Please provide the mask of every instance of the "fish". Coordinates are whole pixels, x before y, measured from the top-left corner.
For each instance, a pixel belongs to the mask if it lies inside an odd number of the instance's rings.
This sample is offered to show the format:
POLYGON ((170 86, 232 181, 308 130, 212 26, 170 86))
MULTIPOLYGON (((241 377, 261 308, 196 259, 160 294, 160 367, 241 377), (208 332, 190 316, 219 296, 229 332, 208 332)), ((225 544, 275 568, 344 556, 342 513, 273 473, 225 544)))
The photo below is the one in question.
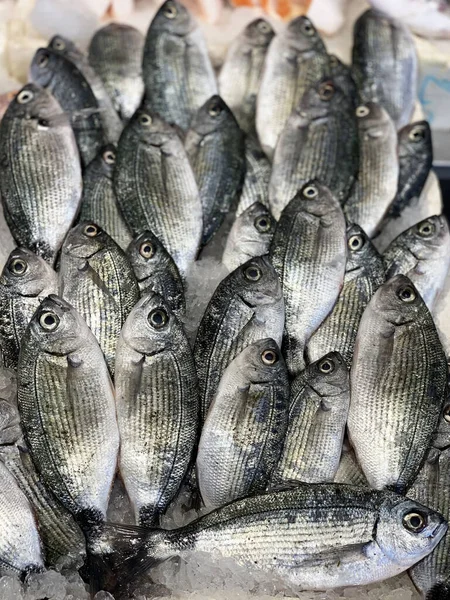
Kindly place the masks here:
POLYGON ((376 250, 368 237, 358 225, 348 225, 347 230, 347 259, 343 287, 331 312, 312 336, 308 342, 306 351, 309 361, 316 361, 327 353, 332 351, 339 352, 349 369, 352 362, 353 352, 360 320, 367 305, 376 290, 385 280, 385 268, 382 256, 376 250))
POLYGON ((131 311, 123 327, 117 346, 115 379, 117 412, 121 443, 119 462, 120 472, 133 507, 137 525, 154 526, 176 495, 192 461, 198 438, 199 412, 199 398, 195 367, 192 351, 182 325, 171 311, 161 296, 149 291, 131 311))
POLYGON ((333 482, 339 466, 350 400, 349 371, 341 355, 332 351, 310 365, 294 379, 291 385, 291 394, 289 404, 289 422, 280 459, 271 479, 271 486, 277 486, 293 482, 318 483, 333 482))
POLYGON ((304 186, 289 203, 284 210, 277 225, 270 249, 269 256, 281 282, 285 303, 285 331, 282 350, 291 376, 298 375, 305 367, 305 349, 309 339, 333 309, 343 286, 347 254, 346 225, 343 213, 338 201, 326 187, 315 181, 311 181, 304 186))
POLYGON ((115 109, 125 123, 130 119, 141 103, 144 92, 144 84, 142 76, 142 58, 145 39, 141 32, 132 26, 121 23, 111 23, 96 31, 90 42, 88 52, 88 61, 94 71, 99 75, 115 109))
POLYGON ((216 95, 210 98, 198 111, 194 117, 185 138, 185 150, 193 169, 198 186, 203 210, 203 229, 202 244, 206 245, 222 224, 228 213, 234 208, 243 184, 245 173, 245 150, 244 135, 230 109, 220 97, 216 95))
POLYGON ((41 304, 27 328, 21 350, 18 369, 18 403, 26 447, 43 482, 75 519, 86 537, 88 552, 93 555, 101 554, 105 548, 100 542, 111 488, 116 470, 119 445, 119 436, 113 387, 102 352, 93 334, 79 313, 68 303, 58 296, 50 295, 41 304))
POLYGON ((220 95, 232 111, 241 129, 247 134, 255 132, 256 102, 266 55, 270 44, 275 34, 274 30, 267 20, 260 18, 249 23, 241 33, 233 41, 228 50, 218 78, 220 95))
POLYGON ((396 193, 399 173, 399 168, 397 152, 397 135, 394 124, 386 111, 379 105, 373 103, 357 106, 356 115, 358 124, 360 156, 359 163, 359 171, 353 187, 343 206, 344 212, 348 222, 359 224, 370 238, 375 234, 378 226, 396 193))
POLYGON ((280 456, 288 424, 289 385, 286 367, 278 345, 272 339, 262 339, 248 346, 230 363, 224 372, 206 418, 201 434, 196 462, 197 478, 202 499, 207 509, 215 509, 241 497, 252 495, 264 491, 280 456))
POLYGON ((0 125, 0 191, 6 221, 17 244, 29 249, 52 264, 77 213, 82 193, 82 174, 75 138, 68 118, 57 101, 48 91, 33 84, 27 84, 18 93, 8 107, 0 125))
POLYGON ((14 395, 14 399, 10 399, 0 398, 0 446, 8 446, 15 443, 20 438, 22 434, 20 423, 20 417, 18 412, 16 395, 14 395))
POLYGON ((386 271, 386 278, 388 279, 398 274, 406 275, 416 287, 431 312, 440 293, 443 289, 450 266, 450 235, 448 221, 444 215, 435 215, 418 223, 401 234, 393 241, 385 251, 383 255, 386 271))
POLYGON ((355 21, 353 36, 352 65, 353 76, 356 82, 362 102, 375 102, 381 105, 388 113, 395 124, 397 130, 405 126, 410 120, 414 110, 417 94, 418 59, 414 41, 407 27, 401 22, 388 16, 380 11, 368 9, 355 21))
POLYGON ((178 0, 166 0, 157 12, 148 30, 143 51, 143 76, 146 96, 153 110, 167 122, 176 125, 185 131, 189 128, 191 120, 203 104, 218 92, 214 71, 210 61, 203 33, 187 9, 178 0))
POLYGON ((376 489, 389 488, 404 492, 411 486, 421 467, 436 430, 446 394, 447 376, 447 365, 445 355, 431 315, 419 293, 410 280, 405 275, 396 275, 378 288, 363 313, 357 336, 351 372, 351 400, 347 426, 350 441, 369 484, 376 489))
POLYGON ((82 164, 84 168, 94 159, 104 145, 117 140, 109 140, 102 118, 102 112, 98 102, 90 86, 81 71, 69 60, 64 56, 48 48, 39 48, 34 55, 30 68, 30 77, 33 82, 47 89, 56 99, 69 117, 75 136, 82 164))
POLYGON ((362 487, 369 487, 366 479, 357 461, 354 451, 348 441, 344 440, 341 457, 339 464, 339 466, 334 478, 334 482, 362 487))
POLYGON ((153 113, 147 110, 144 105, 130 120, 121 137, 117 150, 116 161, 113 178, 114 188, 120 209, 127 224, 134 236, 146 230, 152 231, 163 244, 174 260, 183 278, 198 254, 203 228, 202 205, 194 174, 181 141, 175 129, 170 126, 153 113))
POLYGON ((223 373, 232 360, 245 348, 260 339, 272 338, 280 347, 284 324, 284 301, 280 283, 275 270, 267 257, 256 257, 239 267, 219 283, 206 309, 198 329, 194 347, 194 355, 199 383, 202 422, 206 418, 207 412, 216 392, 223 373))
POLYGON ((312 179, 316 179, 327 185, 341 203, 346 199, 358 172, 358 135, 353 106, 346 95, 330 80, 325 80, 307 90, 289 117, 279 137, 274 156, 269 187, 269 204, 274 216, 278 221, 283 210, 299 190, 312 179))
POLYGON ((270 213, 268 208, 259 202, 255 202, 235 220, 228 235, 226 244, 222 258, 222 262, 230 272, 234 270, 252 258, 258 256, 262 256, 268 253, 275 229, 276 223, 270 213))
POLYGON ((31 318, 43 299, 51 293, 56 293, 58 289, 58 281, 57 274, 43 258, 24 248, 17 248, 11 252, 0 276, 0 344, 2 352, 3 367, 16 369, 18 360, 21 341, 27 326, 31 318))
POLYGON ((241 193, 235 215, 237 218, 255 202, 259 202, 269 208, 269 184, 271 173, 271 165, 265 154, 262 150, 258 140, 253 136, 246 136, 245 141, 245 176, 241 193))
POLYGON ((256 128, 262 148, 271 161, 273 158, 278 139, 293 109, 297 106, 306 90, 329 74, 329 58, 323 41, 311 22, 307 17, 301 16, 290 21, 284 30, 274 37, 269 47, 266 57, 257 99, 256 120, 256 128))
POLYGON ((352 75, 351 67, 344 63, 335 55, 329 55, 330 73, 332 79, 337 87, 344 93, 351 102, 354 108, 356 109, 358 102, 358 92, 357 87, 352 75))
POLYGON ((113 182, 113 174, 116 157, 116 147, 111 144, 102 148, 100 152, 84 171, 83 178, 83 193, 79 220, 94 222, 107 232, 122 249, 126 250, 132 239, 131 233, 120 212, 114 191, 113 182))
POLYGON ((62 298, 73 306, 85 320, 98 342, 103 353, 111 375, 114 373, 116 343, 123 325, 129 313, 140 297, 139 287, 131 266, 125 254, 109 235, 97 225, 91 222, 77 224, 69 233, 62 248, 59 276, 59 291, 62 298))

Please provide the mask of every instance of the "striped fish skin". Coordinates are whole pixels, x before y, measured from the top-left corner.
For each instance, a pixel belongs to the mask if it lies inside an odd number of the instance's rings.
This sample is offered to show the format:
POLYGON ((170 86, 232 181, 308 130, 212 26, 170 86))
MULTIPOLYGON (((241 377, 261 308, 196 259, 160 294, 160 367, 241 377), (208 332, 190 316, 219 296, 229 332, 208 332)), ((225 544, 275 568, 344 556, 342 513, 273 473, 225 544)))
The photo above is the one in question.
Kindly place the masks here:
POLYGON ((432 317, 419 293, 408 278, 403 275, 397 275, 378 288, 365 310, 359 327, 351 371, 351 401, 348 422, 349 438, 369 484, 377 490, 388 487, 404 492, 413 482, 423 462, 436 430, 445 399, 447 380, 447 362, 432 317))
POLYGON ((232 111, 242 130, 247 134, 255 131, 256 101, 259 89, 263 67, 268 48, 275 34, 269 22, 260 18, 249 23, 246 27, 235 39, 230 46, 221 69, 218 79, 220 94, 232 111))
POLYGON ((247 498, 232 503, 182 528, 172 531, 149 532, 144 543, 148 559, 162 560, 174 555, 185 556, 194 551, 202 551, 235 559, 240 565, 278 575, 289 584, 308 590, 326 589, 366 584, 382 580, 402 572, 433 550, 447 530, 447 524, 441 515, 411 500, 392 493, 334 484, 300 485, 296 488, 247 498))
POLYGON ((178 319, 183 317, 186 308, 183 282, 175 262, 159 240, 149 231, 144 231, 143 233, 135 237, 127 249, 127 255, 137 279, 141 295, 142 296, 151 291, 161 296, 178 319))
POLYGON ((279 137, 273 160, 272 171, 269 188, 269 203, 274 216, 278 221, 283 210, 301 187, 310 180, 316 179, 327 185, 341 203, 346 199, 358 170, 358 137, 356 121, 352 104, 348 97, 336 86, 333 80, 327 79, 307 90, 289 117, 279 137))
POLYGON ((21 340, 28 324, 43 298, 57 292, 58 284, 56 272, 43 259, 27 249, 21 248, 15 248, 10 254, 1 274, 0 281, 0 342, 3 364, 7 368, 16 369, 18 360, 21 340))
POLYGON ((42 302, 25 333, 20 355, 18 371, 18 402, 26 446, 30 450, 31 458, 45 485, 49 487, 60 502, 74 517, 86 536, 89 549, 93 550, 104 523, 111 488, 116 469, 119 444, 119 436, 113 387, 101 349, 89 327, 73 307, 61 298, 51 295, 42 302))
POLYGON ((99 75, 116 111, 125 122, 130 119, 141 103, 144 91, 144 84, 142 76, 142 57, 145 38, 136 28, 122 23, 111 23, 97 30, 92 38, 89 46, 88 57, 89 62, 94 71, 99 75))
POLYGON ((262 150, 258 140, 252 136, 247 136, 245 140, 245 161, 246 165, 244 182, 236 211, 236 217, 238 217, 248 208, 256 202, 259 202, 269 208, 269 184, 271 173, 271 165, 265 154, 262 150))
POLYGON ((116 157, 116 147, 111 144, 102 148, 100 152, 84 171, 83 178, 83 193, 79 218, 82 221, 90 221, 96 223, 110 235, 124 251, 132 240, 131 234, 119 210, 113 186, 113 174, 116 157))
POLYGON ((286 319, 283 352, 290 373, 293 377, 305 368, 304 354, 307 341, 318 328, 333 308, 343 285, 347 251, 345 219, 338 201, 326 187, 317 182, 313 181, 303 187, 290 202, 284 210, 276 228, 269 255, 281 282, 286 308, 286 319))
POLYGON ((409 123, 414 110, 417 94, 418 60, 414 41, 411 34, 406 26, 382 13, 375 10, 366 10, 356 22, 354 27, 353 50, 353 75, 359 90, 360 97, 363 102, 373 101, 379 103, 388 112, 398 130, 409 123))
POLYGON ((358 101, 358 92, 357 87, 352 75, 351 67, 345 64, 335 55, 330 55, 329 59, 331 79, 335 82, 336 86, 341 89, 351 102, 354 108, 356 108, 358 101))
POLYGON ((259 339, 272 338, 280 347, 284 325, 284 301, 280 283, 276 271, 267 257, 257 257, 249 261, 234 271, 220 282, 207 307, 199 327, 194 347, 194 355, 199 382, 202 421, 204 420, 220 381, 222 374, 231 361, 246 347, 259 339))
POLYGON ((188 10, 177 0, 167 0, 159 9, 149 27, 145 42, 143 57, 143 76, 145 87, 145 95, 154 111, 169 123, 178 125, 182 130, 187 130, 195 113, 210 97, 218 93, 214 71, 209 58, 206 43, 202 32, 188 10))
POLYGON ((357 461, 356 456, 350 444, 346 441, 344 441, 339 466, 334 478, 334 482, 337 483, 345 484, 362 487, 369 487, 366 479, 357 461))
POLYGON ((181 140, 176 131, 155 114, 147 110, 144 104, 132 118, 122 134, 118 147, 114 175, 114 187, 119 206, 127 224, 134 236, 145 230, 151 230, 161 241, 174 260, 183 278, 198 253, 203 228, 202 205, 195 177, 181 140))
POLYGON ((372 103, 368 103, 357 107, 356 112, 359 135, 360 158, 357 179, 349 196, 344 205, 344 211, 348 222, 359 224, 370 238, 374 235, 381 220, 396 194, 398 181, 399 170, 397 150, 397 133, 393 122, 386 111, 379 105, 372 103))
POLYGON ((252 258, 258 256, 262 256, 268 253, 275 229, 276 223, 268 208, 257 201, 241 214, 234 222, 228 235, 224 252, 222 258, 222 262, 230 272, 234 270, 252 258))
POLYGON ((122 327, 129 313, 139 298, 139 287, 131 266, 125 254, 109 235, 94 223, 84 222, 74 227, 69 233, 64 243, 61 255, 59 278, 60 296, 73 306, 85 320, 98 342, 104 354, 110 372, 113 376, 116 345, 122 327))
POLYGON ((276 486, 294 481, 310 483, 324 483, 333 481, 339 466, 350 400, 349 377, 348 368, 339 353, 332 352, 310 365, 292 382, 289 409, 289 423, 281 456, 270 483, 276 486))
POLYGON ((229 364, 222 376, 202 430, 196 462, 197 476, 201 496, 207 509, 218 508, 238 498, 264 491, 280 456, 288 423, 289 385, 286 367, 277 343, 270 339, 262 339, 248 346, 229 364))
POLYGON ((33 84, 26 84, 10 104, 1 122, 0 131, 0 189, 6 221, 18 245, 26 247, 52 263, 77 212, 82 192, 82 181, 81 170, 75 138, 68 118, 55 98, 47 91, 33 84))
POLYGON ((405 274, 417 288, 428 308, 432 310, 436 300, 444 287, 447 274, 450 267, 450 235, 448 222, 445 216, 440 215, 428 218, 408 229, 397 237, 388 247, 383 254, 386 270, 386 278, 388 279, 398 274, 405 274))
POLYGON ((30 76, 33 82, 47 89, 56 99, 64 110, 69 116, 76 140, 82 164, 85 168, 92 161, 104 145, 113 140, 109 140, 102 119, 98 101, 86 79, 79 69, 69 60, 64 56, 48 48, 39 48, 34 55, 30 68, 30 76))
POLYGON ((352 361, 354 346, 361 317, 374 292, 385 280, 385 272, 383 259, 374 247, 365 233, 358 225, 349 225, 347 229, 347 251, 348 255, 346 265, 343 287, 331 312, 309 340, 307 347, 307 353, 309 361, 315 361, 328 352, 335 351, 340 353, 349 369, 352 361))
POLYGON ((203 232, 202 243, 205 244, 212 238, 234 206, 242 187, 245 175, 245 150, 244 135, 230 109, 220 97, 216 95, 210 98, 198 111, 194 117, 185 138, 185 149, 193 169, 198 186, 203 210, 203 232))
POLYGON ((193 454, 198 440, 199 402, 197 381, 192 351, 182 325, 159 295, 150 292, 138 302, 131 312, 122 330, 117 348, 116 363, 116 395, 118 422, 121 437, 120 472, 135 512, 136 521, 138 525, 154 526, 175 496, 193 459, 193 454))
POLYGON ((278 139, 293 109, 299 102, 307 89, 329 74, 329 59, 323 41, 311 22, 307 17, 298 17, 290 22, 284 30, 273 38, 266 56, 257 102, 256 127, 262 148, 271 161, 273 158, 278 139))

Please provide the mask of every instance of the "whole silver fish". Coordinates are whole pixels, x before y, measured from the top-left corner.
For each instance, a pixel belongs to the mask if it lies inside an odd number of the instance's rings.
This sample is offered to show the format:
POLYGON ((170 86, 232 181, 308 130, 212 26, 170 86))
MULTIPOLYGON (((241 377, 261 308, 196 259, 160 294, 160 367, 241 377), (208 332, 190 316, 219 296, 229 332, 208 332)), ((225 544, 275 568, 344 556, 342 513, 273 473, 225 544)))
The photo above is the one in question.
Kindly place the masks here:
POLYGON ((270 257, 281 282, 286 308, 286 318, 284 342, 284 356, 291 375, 297 375, 305 367, 304 354, 307 342, 331 311, 340 293, 344 280, 347 251, 346 232, 346 223, 339 203, 327 188, 317 182, 313 181, 303 187, 283 211, 271 244, 270 257))
POLYGON ((276 223, 267 207, 257 201, 236 218, 228 235, 226 244, 222 259, 222 263, 226 266, 229 271, 232 271, 250 259, 257 256, 262 256, 268 253, 275 229, 276 223))
POLYGON ((238 217, 248 208, 256 202, 259 202, 268 207, 269 205, 269 184, 271 173, 271 165, 256 138, 252 136, 247 136, 245 140, 245 161, 246 165, 244 181, 236 212, 236 217, 238 217))
POLYGON ((89 550, 93 552, 105 519, 110 491, 116 469, 119 444, 119 437, 113 388, 102 352, 92 332, 77 311, 61 298, 51 295, 43 301, 34 316, 25 334, 18 367, 18 402, 26 444, 30 451, 32 459, 44 483, 74 517, 86 535, 89 550))
POLYGON ((64 243, 61 255, 59 278, 61 296, 74 307, 85 320, 98 342, 104 354, 110 372, 114 375, 114 364, 116 344, 122 327, 129 313, 139 298, 139 287, 131 266, 125 254, 107 233, 94 224, 86 222, 75 226, 69 233, 64 243))
POLYGON ((295 481, 313 483, 332 482, 339 466, 350 399, 349 372, 341 356, 336 352, 332 352, 307 367, 292 383, 289 407, 289 423, 280 459, 272 477, 272 485, 278 485, 295 481))
POLYGON ((181 140, 174 129, 154 114, 146 110, 144 105, 132 118, 122 134, 118 148, 114 173, 114 187, 119 205, 126 222, 134 235, 146 230, 152 231, 161 241, 174 260, 183 277, 197 255, 203 228, 201 200, 193 172, 181 140))
POLYGON ((82 192, 81 168, 75 138, 68 118, 55 98, 47 91, 33 84, 26 84, 10 104, 1 122, 0 131, 0 189, 6 221, 17 243, 28 248, 52 263, 76 215, 82 192))
POLYGON ((134 27, 121 23, 110 23, 97 31, 92 38, 89 47, 88 59, 91 66, 100 77, 117 113, 126 121, 131 118, 141 102, 144 91, 144 85, 142 77, 142 57, 144 45, 144 36, 134 27))
POLYGON ((175 263, 160 241, 149 231, 144 231, 131 242, 127 250, 127 255, 137 279, 141 295, 142 296, 151 291, 160 295, 178 318, 182 317, 185 312, 184 286, 179 272, 175 263))
POLYGON ((292 111, 298 104, 306 90, 324 77, 329 75, 329 59, 323 41, 311 22, 307 17, 298 17, 290 22, 285 29, 273 38, 266 56, 257 102, 256 127, 261 145, 268 158, 272 160, 279 137, 292 111))
POLYGON ((335 475, 334 480, 335 483, 339 483, 363 487, 369 487, 363 472, 357 461, 356 456, 351 446, 348 442, 344 441, 343 447, 338 469, 335 475))
POLYGON ((262 339, 248 346, 230 363, 223 374, 203 427, 199 444, 196 466, 200 493, 206 508, 218 508, 235 499, 264 491, 280 456, 288 424, 289 386, 286 367, 277 344, 272 339, 262 339))
POLYGON ((411 34, 405 25, 383 13, 370 9, 363 13, 355 23, 353 38, 353 73, 362 101, 366 103, 371 101, 380 104, 387 111, 394 122, 398 130, 409 122, 413 113, 417 94, 418 60, 414 41, 411 34))
POLYGON ((339 352, 347 365, 350 369, 354 346, 361 317, 374 292, 385 280, 385 273, 383 259, 374 247, 362 229, 357 225, 348 225, 347 230, 347 259, 343 287, 331 312, 309 340, 307 347, 307 354, 310 361, 316 361, 325 354, 332 351, 339 352))
POLYGON ((261 76, 267 51, 275 33, 269 22, 260 18, 249 23, 243 31, 233 41, 228 50, 218 79, 220 94, 232 111, 241 128, 246 134, 255 131, 256 102, 261 80, 261 76))
POLYGON ((397 135, 394 124, 386 111, 380 106, 373 103, 359 106, 356 110, 359 134, 359 146, 360 150, 359 169, 357 179, 349 196, 344 205, 344 211, 348 222, 359 224, 369 237, 373 236, 386 211, 396 194, 399 171, 397 149, 397 135))
POLYGON ((259 339, 272 338, 280 346, 284 324, 284 301, 280 283, 275 270, 267 257, 257 257, 249 261, 234 271, 220 282, 207 307, 199 327, 194 348, 194 354, 199 382, 202 421, 204 420, 217 389, 222 375, 228 365, 243 349, 259 339))
POLYGON ((199 417, 199 402, 197 380, 192 352, 182 325, 159 295, 149 292, 134 307, 125 323, 117 346, 115 383, 118 421, 121 438, 121 445, 119 462, 121 475, 134 510, 136 521, 139 525, 154 526, 175 496, 191 463, 197 440, 199 417))
POLYGON ((341 203, 345 200, 353 184, 358 171, 358 132, 352 103, 344 93, 338 89, 332 80, 326 80, 307 90, 289 117, 279 137, 273 160, 272 171, 269 188, 269 203, 275 218, 279 219, 282 211, 303 185, 312 179, 316 179, 327 185, 341 203))
POLYGON ((446 359, 432 318, 419 293, 408 278, 403 275, 397 275, 378 288, 365 310, 361 320, 356 341, 351 373, 351 401, 348 422, 349 437, 359 462, 370 485, 377 489, 388 487, 404 491, 412 484, 423 462, 436 430, 445 398, 447 379, 447 368, 446 359))
POLYGON ((169 123, 178 125, 184 130, 188 129, 192 118, 200 107, 212 96, 218 92, 213 68, 210 61, 203 33, 186 8, 176 0, 166 0, 156 14, 148 30, 143 53, 143 75, 145 87, 145 95, 153 110, 169 123))
POLYGON ((85 77, 77 67, 64 56, 48 48, 39 48, 35 54, 30 69, 30 76, 33 82, 49 90, 59 103, 63 109, 68 114, 74 132, 83 166, 87 166, 95 157, 105 144, 116 141, 116 139, 108 139, 107 133, 98 101, 85 77))
POLYGON ((330 55, 329 58, 330 70, 331 78, 339 89, 343 91, 351 102, 354 108, 356 108, 358 101, 358 91, 354 80, 352 74, 351 68, 345 64, 335 55, 330 55))
POLYGON ((116 157, 116 147, 112 145, 106 145, 84 171, 83 178, 83 193, 79 220, 84 221, 89 221, 97 224, 106 231, 124 251, 132 240, 131 234, 119 210, 113 186, 113 174, 116 157))
POLYGON ((245 154, 244 135, 230 109, 219 96, 213 96, 200 108, 194 117, 185 139, 185 149, 192 166, 198 185, 203 211, 203 234, 202 243, 206 244, 217 231, 232 208, 242 188, 245 172, 245 154))
POLYGON ((386 269, 386 278, 388 279, 398 274, 406 275, 416 287, 429 309, 432 310, 438 296, 444 287, 446 279, 450 266, 450 235, 448 222, 444 215, 431 217, 415 225, 398 236, 385 251, 383 255, 386 269))
POLYGON ((41 301, 50 294, 57 292, 58 287, 57 274, 43 259, 26 249, 17 248, 11 252, 1 274, 0 281, 0 343, 2 354, 3 366, 16 369, 18 360, 21 340, 28 324, 41 301))

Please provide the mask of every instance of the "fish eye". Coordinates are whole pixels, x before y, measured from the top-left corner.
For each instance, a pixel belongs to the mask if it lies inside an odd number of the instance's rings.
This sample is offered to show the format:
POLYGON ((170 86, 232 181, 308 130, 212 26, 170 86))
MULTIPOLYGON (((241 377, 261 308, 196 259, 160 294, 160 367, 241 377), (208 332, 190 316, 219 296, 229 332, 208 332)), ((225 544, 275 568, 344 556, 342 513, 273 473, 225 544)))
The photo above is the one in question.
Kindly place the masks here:
POLYGON ((311 36, 314 35, 314 28, 311 22, 307 20, 306 19, 302 25, 302 30, 307 36, 311 36))
POLYGON ((83 230, 83 232, 86 236, 90 237, 94 237, 99 233, 99 229, 96 225, 92 224, 87 224, 83 230))
POLYGON ((333 96, 335 92, 335 90, 334 86, 330 83, 323 83, 319 88, 319 97, 323 100, 327 101, 331 99, 333 96))
POLYGON ((254 225, 257 230, 262 233, 270 231, 271 227, 271 222, 267 215, 261 215, 257 217, 256 217, 254 221, 254 225))
POLYGON ((143 258, 148 259, 152 258, 155 252, 154 247, 152 243, 148 241, 144 241, 140 246, 139 251, 140 254, 143 258))
POLYGON ((443 416, 444 420, 448 423, 450 423, 450 404, 446 406, 445 405, 443 412, 443 416))
POLYGON ((262 276, 262 273, 260 269, 255 265, 249 265, 244 271, 244 275, 246 279, 252 282, 255 282, 260 280, 262 276))
POLYGON ((170 19, 174 19, 177 15, 178 13, 177 8, 173 3, 169 2, 168 2, 164 8, 163 13, 166 18, 170 19))
POLYGON ((213 117, 219 116, 222 111, 222 108, 219 102, 213 102, 210 106, 208 110, 209 115, 213 117))
POLYGON ((139 118, 139 123, 144 126, 150 126, 152 123, 152 119, 150 115, 143 113, 145 114, 141 114, 139 118))
POLYGON ((109 150, 108 150, 103 153, 103 160, 108 164, 114 164, 115 162, 115 154, 113 151, 109 150))
POLYGON ((168 315, 165 310, 159 308, 152 310, 148 316, 148 320, 151 326, 156 329, 160 329, 164 327, 167 323, 169 319, 168 315))
POLYGON ((60 321, 58 316, 53 312, 47 311, 42 313, 39 319, 39 323, 41 328, 47 331, 54 331, 58 326, 60 321))
POLYGON ((37 59, 37 65, 42 68, 43 68, 48 64, 49 60, 49 56, 48 54, 43 52, 43 53, 40 54, 37 59))
POLYGON ((331 373, 335 370, 335 366, 333 361, 328 358, 326 358, 321 361, 320 362, 318 366, 319 371, 325 374, 327 374, 331 373))
POLYGON ((348 241, 348 246, 350 250, 355 251, 359 250, 364 246, 365 242, 365 240, 363 236, 359 234, 356 234, 351 236, 348 241))
POLYGON ((432 236, 433 235, 435 231, 435 227, 433 223, 429 221, 424 221, 426 222, 421 223, 416 226, 416 230, 419 235, 424 238, 428 238, 432 236))
POLYGON ((45 119, 37 119, 38 129, 43 129, 45 130, 49 128, 49 122, 45 119))
POLYGON ((416 298, 416 294, 413 288, 412 287, 407 285, 407 286, 402 287, 398 292, 398 297, 404 302, 409 303, 413 302, 416 298))
POLYGON ((312 185, 309 185, 304 188, 303 193, 304 196, 310 199, 317 197, 318 193, 318 190, 316 186, 312 185))
POLYGON ((267 33, 269 33, 271 29, 269 25, 266 21, 262 20, 260 20, 257 26, 260 32, 264 34, 267 33))
POLYGON ((261 357, 263 363, 270 366, 271 365, 275 364, 279 359, 278 353, 276 351, 269 349, 267 349, 262 352, 261 357))
POLYGON ((355 113, 357 117, 361 118, 366 117, 369 113, 370 111, 368 107, 363 105, 357 107, 355 113))
POLYGON ((427 517, 419 512, 412 512, 404 515, 403 520, 403 526, 410 531, 415 533, 419 533, 425 529, 427 525, 427 517))
POLYGON ((30 90, 23 90, 18 94, 17 99, 17 101, 21 104, 25 104, 31 101, 34 97, 34 93, 30 90))
POLYGON ((425 129, 421 126, 416 126, 410 131, 409 136, 408 136, 411 141, 416 142, 422 139, 424 139, 425 135, 425 129))
POLYGON ((26 272, 28 268, 28 264, 22 259, 18 258, 14 258, 8 265, 8 270, 14 275, 18 276, 22 276, 26 272))
POLYGON ((62 39, 58 38, 56 38, 53 43, 52 45, 55 49, 60 51, 65 49, 66 47, 66 45, 62 39))

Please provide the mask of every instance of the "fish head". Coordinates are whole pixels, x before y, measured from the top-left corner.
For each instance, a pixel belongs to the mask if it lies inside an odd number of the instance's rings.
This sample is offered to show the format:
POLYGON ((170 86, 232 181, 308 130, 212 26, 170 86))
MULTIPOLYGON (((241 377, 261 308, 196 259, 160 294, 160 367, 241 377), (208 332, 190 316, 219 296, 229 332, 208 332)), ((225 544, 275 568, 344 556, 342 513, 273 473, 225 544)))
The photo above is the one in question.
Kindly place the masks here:
POLYGON ((63 111, 59 104, 49 91, 42 87, 33 83, 28 83, 18 92, 13 100, 8 107, 5 116, 12 118, 22 119, 25 124, 41 131, 46 131, 49 127, 64 126, 71 129, 69 118, 63 111))
POLYGON ((74 43, 69 39, 59 34, 52 37, 47 47, 56 52, 61 54, 69 57, 70 54, 82 57, 82 54, 74 43))
POLYGON ((349 391, 349 371, 340 353, 336 352, 330 352, 307 367, 305 372, 300 375, 302 378, 319 396, 329 398, 334 396, 338 397, 349 391))
POLYGON ((235 359, 238 367, 245 372, 247 380, 253 383, 269 383, 281 378, 287 379, 287 375, 285 363, 280 349, 275 341, 270 338, 265 338, 257 341, 246 347, 235 359))
POLYGON ((347 255, 346 272, 356 271, 367 266, 368 262, 370 262, 372 258, 381 258, 369 238, 361 227, 356 224, 352 224, 347 227, 346 237, 347 235, 347 255))
POLYGON ((80 223, 71 229, 67 235, 62 248, 62 253, 80 259, 89 259, 97 253, 105 249, 111 243, 111 239, 106 232, 93 222, 84 221, 80 223))
POLYGON ((441 514, 414 501, 394 494, 389 494, 380 507, 379 516, 375 532, 375 541, 385 556, 393 562, 403 566, 410 566, 429 554, 437 545, 447 531, 448 526, 446 520, 441 514))
POLYGON ((145 101, 135 113, 126 127, 126 131, 132 132, 133 143, 140 143, 155 146, 161 146, 168 141, 178 137, 174 128, 163 120, 158 114, 150 110, 148 105, 145 101))
POLYGON ((238 217, 240 228, 242 235, 242 241, 257 241, 263 239, 270 240, 275 230, 276 222, 270 213, 269 209, 260 202, 255 202, 238 217))
POLYGON ((0 397, 0 445, 8 444, 12 444, 18 441, 22 437, 22 432, 20 422, 20 418, 17 405, 14 404, 0 397))
POLYGON ((325 224, 332 225, 333 215, 339 208, 339 204, 337 200, 333 195, 329 188, 316 180, 311 180, 304 185, 296 195, 291 202, 297 202, 301 203, 302 209, 306 212, 315 217, 324 218, 327 222, 326 216, 331 217, 330 223, 325 224))
POLYGON ((392 120, 386 110, 380 105, 374 102, 368 102, 358 106, 355 111, 359 132, 365 139, 378 140, 386 135, 386 130, 394 127, 392 120))
POLYGON ((269 44, 275 35, 275 32, 269 22, 262 18, 258 18, 247 25, 243 33, 244 37, 251 45, 264 47, 269 45, 269 44))
POLYGON ((309 88, 301 99, 299 107, 300 114, 310 119, 315 119, 324 118, 339 107, 344 101, 347 102, 346 97, 333 80, 328 78, 322 80, 317 84, 309 88))
POLYGON ((263 305, 273 304, 279 302, 283 297, 280 281, 277 274, 268 257, 265 256, 261 257, 256 257, 251 259, 235 270, 232 274, 237 286, 237 293, 245 304, 252 308, 263 305))
POLYGON ((432 155, 432 144, 431 129, 429 124, 426 120, 414 122, 403 127, 398 134, 399 154, 399 158, 405 158, 409 156, 415 156, 425 154, 431 157, 432 155))
POLYGON ((164 31, 176 36, 185 36, 194 30, 198 26, 186 7, 182 3, 175 0, 166 0, 157 12, 151 24, 151 29, 160 31, 164 31))
POLYGON ((448 221, 444 215, 434 215, 420 222, 405 232, 405 237, 404 242, 410 252, 419 260, 434 259, 441 257, 446 259, 450 251, 450 235, 448 221))
POLYGON ((43 259, 32 252, 24 248, 16 248, 10 254, 1 274, 0 281, 0 285, 19 295, 29 297, 35 297, 39 295, 47 295, 56 290, 56 274, 48 263, 43 259))
POLYGON ((315 48, 321 48, 325 49, 323 42, 318 32, 309 18, 304 16, 296 17, 288 23, 286 30, 279 35, 284 35, 288 41, 288 44, 300 52, 306 52, 314 49, 315 48))
POLYGON ((221 97, 218 95, 214 95, 205 102, 199 109, 193 119, 190 128, 202 136, 210 134, 224 127, 228 127, 230 123, 235 123, 235 119, 231 110, 221 97))
POLYGON ((50 84, 55 73, 59 68, 60 70, 62 56, 48 48, 39 48, 35 53, 30 66, 30 77, 32 81, 43 87, 48 87, 50 84))
POLYGON ((410 279, 404 275, 400 274, 393 277, 380 286, 373 296, 369 305, 371 309, 383 318, 387 322, 393 325, 402 325, 416 320, 418 315, 426 308, 424 301, 410 279))
POLYGON ((157 270, 165 261, 167 254, 165 249, 162 244, 154 234, 150 231, 146 230, 134 238, 131 242, 127 250, 127 254, 134 272, 139 282, 150 275, 149 274, 157 270))

